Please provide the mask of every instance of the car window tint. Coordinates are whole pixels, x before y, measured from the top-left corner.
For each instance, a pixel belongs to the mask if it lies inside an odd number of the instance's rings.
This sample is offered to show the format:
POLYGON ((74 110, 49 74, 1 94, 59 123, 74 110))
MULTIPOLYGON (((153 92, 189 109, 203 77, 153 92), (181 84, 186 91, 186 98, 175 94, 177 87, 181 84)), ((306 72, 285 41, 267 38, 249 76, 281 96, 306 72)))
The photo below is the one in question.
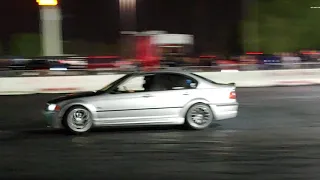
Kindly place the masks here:
POLYGON ((160 76, 159 74, 159 78, 157 82, 157 83, 162 84, 166 87, 166 90, 172 90, 187 89, 191 89, 196 88, 197 84, 197 82, 193 79, 183 75, 175 74, 161 74, 160 76))
POLYGON ((166 86, 164 82, 162 82, 162 80, 161 76, 157 75, 155 75, 149 82, 149 84, 146 80, 145 83, 146 81, 145 85, 144 83, 145 91, 162 91, 167 90, 166 86))

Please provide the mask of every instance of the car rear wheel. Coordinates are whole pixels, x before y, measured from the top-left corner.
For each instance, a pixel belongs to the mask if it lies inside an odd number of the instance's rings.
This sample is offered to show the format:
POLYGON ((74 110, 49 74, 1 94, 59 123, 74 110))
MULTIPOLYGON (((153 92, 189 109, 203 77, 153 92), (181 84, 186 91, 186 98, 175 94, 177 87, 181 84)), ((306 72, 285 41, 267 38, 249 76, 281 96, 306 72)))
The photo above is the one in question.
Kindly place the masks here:
POLYGON ((190 107, 188 111, 187 112, 185 119, 185 123, 189 128, 197 130, 201 130, 206 128, 210 126, 212 122, 214 117, 211 109, 209 106, 203 103, 197 103, 190 107))
POLYGON ((64 119, 65 122, 64 123, 68 131, 74 134, 80 134, 88 132, 91 128, 93 124, 92 116, 89 110, 81 106, 76 106, 74 107, 73 107, 68 110, 64 119))

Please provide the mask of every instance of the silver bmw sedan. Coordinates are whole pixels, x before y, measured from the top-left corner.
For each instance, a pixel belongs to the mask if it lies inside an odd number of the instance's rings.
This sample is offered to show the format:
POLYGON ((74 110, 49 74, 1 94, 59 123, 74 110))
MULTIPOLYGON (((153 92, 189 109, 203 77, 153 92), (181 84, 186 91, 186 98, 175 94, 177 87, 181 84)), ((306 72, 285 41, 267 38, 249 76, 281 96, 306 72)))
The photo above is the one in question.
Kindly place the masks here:
POLYGON ((226 84, 221 84, 191 72, 180 72, 159 70, 152 72, 146 72, 130 73, 107 85, 99 90, 91 92, 83 92, 71 94, 48 101, 43 112, 49 127, 56 128, 64 128, 72 133, 79 134, 87 132, 94 127, 109 126, 130 126, 153 125, 184 125, 190 129, 199 130, 209 127, 213 121, 227 119, 236 117, 238 112, 238 103, 236 97, 236 88, 234 83, 226 84))

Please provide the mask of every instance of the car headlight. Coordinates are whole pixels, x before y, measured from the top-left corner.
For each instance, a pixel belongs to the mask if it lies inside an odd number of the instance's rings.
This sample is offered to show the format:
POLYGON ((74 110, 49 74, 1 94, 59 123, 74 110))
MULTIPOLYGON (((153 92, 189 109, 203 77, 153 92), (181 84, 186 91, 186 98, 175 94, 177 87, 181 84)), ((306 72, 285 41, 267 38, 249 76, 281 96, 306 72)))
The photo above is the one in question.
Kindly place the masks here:
POLYGON ((47 106, 47 110, 52 111, 56 111, 60 110, 60 107, 58 105, 54 104, 51 104, 47 106))
POLYGON ((50 111, 54 111, 56 107, 56 105, 55 104, 51 104, 46 108, 50 111))

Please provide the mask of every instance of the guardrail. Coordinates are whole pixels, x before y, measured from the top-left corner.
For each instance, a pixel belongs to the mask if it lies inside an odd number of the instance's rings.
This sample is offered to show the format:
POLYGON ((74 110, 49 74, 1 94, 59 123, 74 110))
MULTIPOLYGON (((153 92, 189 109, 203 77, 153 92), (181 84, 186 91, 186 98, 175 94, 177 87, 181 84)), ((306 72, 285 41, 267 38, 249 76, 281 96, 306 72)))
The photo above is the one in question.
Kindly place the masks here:
MULTIPOLYGON (((87 75, 79 76, 81 75, 69 76, 48 76, 40 77, 42 76, 28 77, 4 77, 0 78, 0 95, 26 94, 41 93, 67 93, 83 91, 93 91, 101 88, 124 75, 123 73, 99 75, 87 75)), ((310 85, 320 84, 320 69, 293 69, 289 70, 278 70, 256 71, 239 71, 234 73, 224 72, 211 72, 207 71, 201 72, 193 72, 219 83, 228 83, 232 82, 236 83, 237 87, 260 87, 283 86, 310 85)), ((135 84, 141 86, 142 82, 135 82, 135 84)))
MULTIPOLYGON (((190 66, 174 67, 182 70, 186 70, 196 72, 209 72, 232 71, 246 71, 277 70, 281 70, 304 69, 320 69, 320 63, 316 62, 309 62, 307 63, 283 63, 261 64, 226 64, 214 66, 190 66)), ((46 76, 74 76, 97 75, 120 74, 132 72, 141 71, 141 69, 137 68, 128 68, 126 69, 98 69, 94 70, 82 69, 57 70, 4 70, 0 71, 0 77, 34 77, 41 76, 39 77, 46 76)), ((158 69, 156 68, 147 68, 150 69, 158 69)))

